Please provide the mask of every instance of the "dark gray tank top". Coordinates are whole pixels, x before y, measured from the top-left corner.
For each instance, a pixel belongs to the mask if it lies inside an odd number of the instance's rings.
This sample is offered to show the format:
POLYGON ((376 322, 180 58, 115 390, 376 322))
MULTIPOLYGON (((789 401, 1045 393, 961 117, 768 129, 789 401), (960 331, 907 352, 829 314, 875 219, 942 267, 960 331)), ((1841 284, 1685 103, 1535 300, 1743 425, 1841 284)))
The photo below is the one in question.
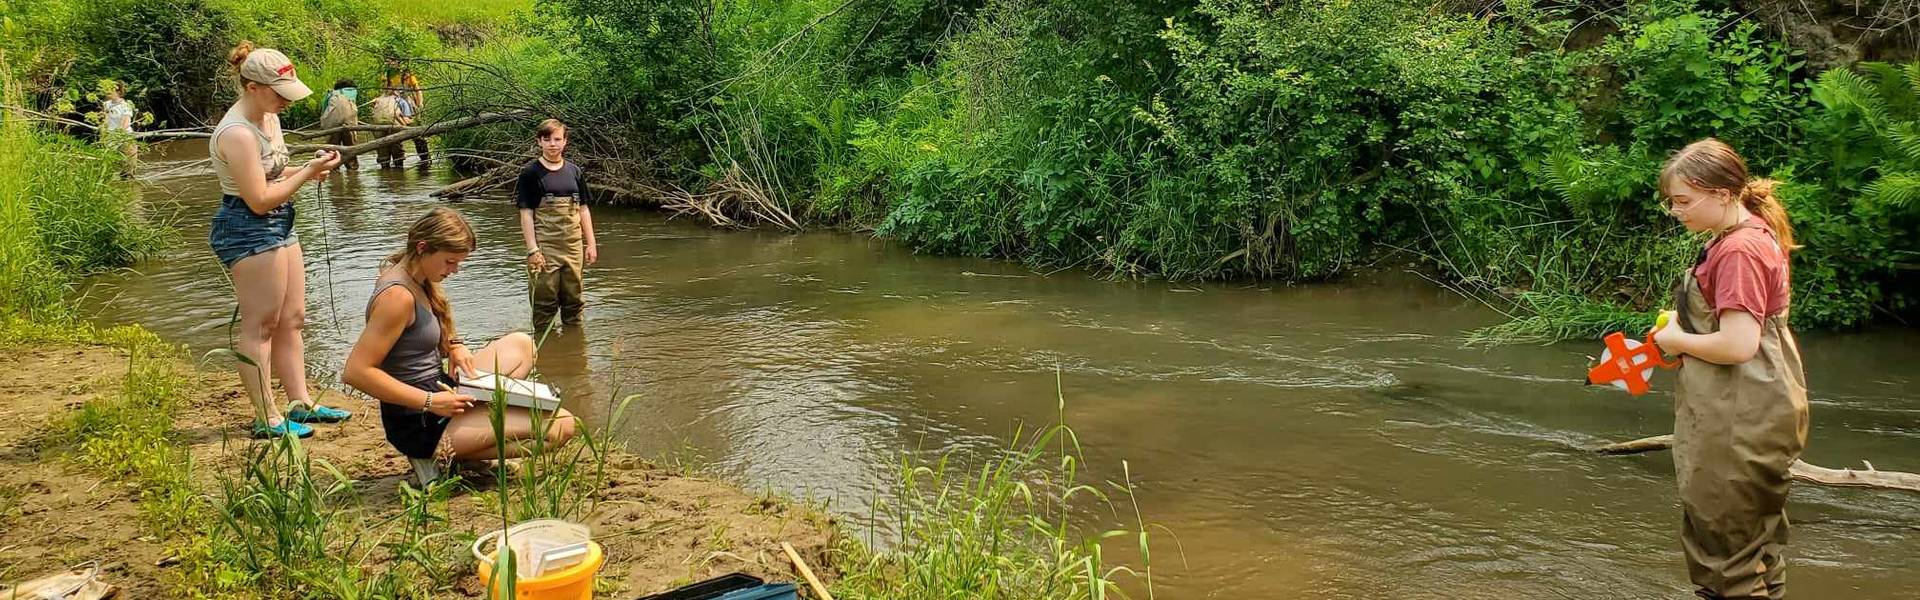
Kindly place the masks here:
MULTIPOLYGON (((416 298, 413 322, 406 327, 385 356, 379 368, 401 382, 425 390, 437 390, 436 382, 441 373, 440 326, 437 319, 428 308, 416 298)), ((367 312, 371 312, 373 300, 386 290, 396 286, 406 287, 406 282, 392 279, 383 279, 378 282, 368 303, 367 312)))

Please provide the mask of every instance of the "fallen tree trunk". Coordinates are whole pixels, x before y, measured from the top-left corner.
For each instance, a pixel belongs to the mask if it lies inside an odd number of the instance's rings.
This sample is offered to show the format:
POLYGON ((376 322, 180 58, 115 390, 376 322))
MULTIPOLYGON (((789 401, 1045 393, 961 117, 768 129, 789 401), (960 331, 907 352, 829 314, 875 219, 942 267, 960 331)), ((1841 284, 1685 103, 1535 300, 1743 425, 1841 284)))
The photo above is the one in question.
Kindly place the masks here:
POLYGON ((285 131, 286 135, 309 139, 323 137, 342 132, 362 132, 366 131, 390 133, 408 130, 409 126, 395 125, 361 124, 359 125, 345 125, 329 128, 310 131, 298 130, 285 131))
POLYGON ((349 146, 341 146, 326 144, 308 144, 289 146, 289 152, 309 152, 319 150, 327 150, 339 152, 343 158, 351 158, 387 146, 407 141, 416 138, 430 136, 475 126, 521 118, 529 113, 522 111, 483 113, 478 115, 445 121, 422 127, 410 127, 398 132, 387 135, 368 142, 349 146))
MULTIPOLYGON (((431 197, 457 198, 506 185, 515 181, 519 171, 534 157, 530 155, 519 156, 510 161, 484 156, 468 154, 464 156, 495 164, 496 168, 472 177, 454 183, 430 193, 431 197)), ((670 192, 642 184, 638 190, 602 183, 588 182, 588 190, 603 198, 631 200, 660 205, 670 192)))
MULTIPOLYGON (((1797 459, 1790 467, 1789 474, 1794 479, 1810 483, 1833 486, 1899 490, 1920 492, 1920 474, 1877 470, 1867 461, 1865 470, 1835 469, 1817 466, 1797 459)), ((1594 449, 1598 453, 1609 455, 1626 455, 1672 449, 1673 436, 1668 434, 1627 441, 1607 444, 1594 449)))
MULTIPOLYGON (((349 125, 310 131, 300 130, 286 130, 283 135, 307 139, 324 137, 344 131, 362 132, 367 131, 388 133, 406 131, 409 127, 397 125, 349 125)), ((149 142, 168 141, 178 139, 205 139, 211 137, 211 131, 206 128, 163 130, 136 132, 132 137, 138 141, 149 142)))
MULTIPOLYGON (((320 144, 289 146, 290 151, 307 151, 323 149, 340 151, 347 156, 356 156, 368 150, 418 137, 435 135, 463 128, 518 118, 529 114, 525 110, 488 113, 421 126, 380 125, 372 124, 348 125, 311 131, 293 130, 284 131, 286 135, 308 139, 322 137, 344 131, 365 131, 382 132, 390 134, 367 143, 344 147, 320 144)), ((197 138, 202 139, 210 138, 212 129, 207 127, 137 132, 132 135, 135 140, 147 142, 197 138)), ((99 126, 13 106, 0 106, 37 119, 95 132, 99 131, 99 126)))

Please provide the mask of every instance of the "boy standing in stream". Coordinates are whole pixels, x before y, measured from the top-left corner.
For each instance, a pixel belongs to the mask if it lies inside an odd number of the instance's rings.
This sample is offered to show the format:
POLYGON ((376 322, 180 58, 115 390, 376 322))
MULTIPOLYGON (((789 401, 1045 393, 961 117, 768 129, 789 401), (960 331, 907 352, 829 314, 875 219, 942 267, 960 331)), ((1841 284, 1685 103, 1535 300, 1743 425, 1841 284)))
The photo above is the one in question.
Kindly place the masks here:
POLYGON ((567 326, 579 326, 583 307, 583 268, 597 262, 597 245, 590 212, 587 207, 588 189, 583 170, 564 156, 567 140, 567 126, 555 118, 540 123, 537 135, 539 156, 524 168, 517 181, 516 201, 531 280, 531 300, 535 328, 546 329, 556 316, 567 326))

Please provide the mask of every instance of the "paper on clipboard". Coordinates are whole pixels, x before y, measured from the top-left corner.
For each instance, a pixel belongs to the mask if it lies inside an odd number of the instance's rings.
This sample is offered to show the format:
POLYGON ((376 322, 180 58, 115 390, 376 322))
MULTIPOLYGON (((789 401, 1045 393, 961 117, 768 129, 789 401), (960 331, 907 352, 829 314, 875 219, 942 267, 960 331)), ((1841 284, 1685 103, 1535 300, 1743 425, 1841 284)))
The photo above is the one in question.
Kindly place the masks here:
POLYGON ((472 375, 459 378, 458 392, 470 396, 479 401, 490 402, 495 398, 496 387, 504 391, 507 404, 511 406, 517 406, 546 411, 557 410, 560 406, 560 399, 551 387, 541 383, 502 376, 483 371, 476 371, 472 375))

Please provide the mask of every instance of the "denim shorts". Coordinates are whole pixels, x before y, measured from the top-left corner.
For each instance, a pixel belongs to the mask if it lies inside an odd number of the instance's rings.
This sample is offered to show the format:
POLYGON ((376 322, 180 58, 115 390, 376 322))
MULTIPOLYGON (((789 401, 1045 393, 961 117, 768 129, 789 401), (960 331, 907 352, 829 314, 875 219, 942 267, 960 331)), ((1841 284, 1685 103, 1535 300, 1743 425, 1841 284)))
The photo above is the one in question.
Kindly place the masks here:
POLYGON ((223 265, 230 269, 241 259, 287 246, 298 242, 297 234, 292 230, 296 211, 292 202, 285 203, 263 215, 254 214, 244 200, 235 195, 223 195, 221 204, 213 219, 209 237, 210 246, 223 265))

